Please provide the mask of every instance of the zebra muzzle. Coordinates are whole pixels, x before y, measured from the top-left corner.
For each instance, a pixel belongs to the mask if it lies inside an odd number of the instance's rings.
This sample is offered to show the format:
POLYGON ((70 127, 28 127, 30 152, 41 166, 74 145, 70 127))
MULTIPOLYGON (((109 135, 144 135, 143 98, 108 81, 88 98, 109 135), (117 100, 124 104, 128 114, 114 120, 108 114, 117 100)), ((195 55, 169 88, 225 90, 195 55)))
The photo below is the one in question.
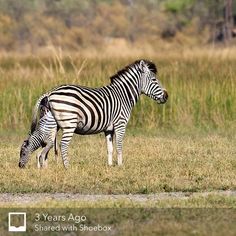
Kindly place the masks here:
POLYGON ((21 162, 19 162, 19 168, 24 168, 25 166, 26 165, 21 162))
POLYGON ((168 98, 168 94, 166 90, 163 90, 164 94, 163 95, 163 99, 166 101, 168 98))

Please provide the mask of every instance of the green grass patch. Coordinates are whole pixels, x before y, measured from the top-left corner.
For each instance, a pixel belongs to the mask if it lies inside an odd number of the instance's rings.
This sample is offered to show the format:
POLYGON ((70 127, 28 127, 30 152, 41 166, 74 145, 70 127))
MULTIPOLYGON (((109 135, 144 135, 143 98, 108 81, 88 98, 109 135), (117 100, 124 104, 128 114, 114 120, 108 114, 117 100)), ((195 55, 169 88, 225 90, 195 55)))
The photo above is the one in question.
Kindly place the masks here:
MULTIPOLYGON (((223 129, 231 129, 235 130, 236 108, 236 82, 235 78, 236 68, 236 58, 225 58, 223 61, 220 56, 209 57, 207 54, 198 56, 190 55, 184 57, 174 54, 169 56, 161 55, 155 58, 147 58, 153 60, 157 65, 159 72, 159 79, 169 94, 169 101, 164 105, 160 105, 143 95, 134 109, 129 123, 129 127, 136 128, 141 127, 145 129, 156 129, 160 127, 171 129, 184 129, 197 128, 202 130, 223 129)), ((20 129, 25 131, 30 126, 32 109, 36 101, 42 93, 46 92, 59 85, 68 83, 73 84, 77 84, 92 87, 99 87, 110 83, 109 77, 138 58, 128 58, 124 59, 118 58, 109 59, 99 58, 84 59, 76 56, 72 57, 59 57, 54 56, 41 58, 29 57, 24 58, 4 57, 0 58, 0 90, 1 96, 0 131, 20 129), (15 110, 17 107, 17 116, 15 110)))

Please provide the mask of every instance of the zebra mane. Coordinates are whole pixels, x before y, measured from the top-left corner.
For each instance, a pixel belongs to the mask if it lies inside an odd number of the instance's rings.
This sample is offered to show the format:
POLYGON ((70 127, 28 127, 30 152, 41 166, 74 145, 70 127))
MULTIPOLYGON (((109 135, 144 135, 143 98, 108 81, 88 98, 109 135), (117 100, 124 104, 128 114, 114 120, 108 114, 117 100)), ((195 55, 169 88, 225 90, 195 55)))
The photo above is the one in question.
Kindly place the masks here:
POLYGON ((122 69, 118 71, 115 75, 111 76, 110 79, 111 83, 113 83, 115 81, 119 80, 120 75, 122 75, 130 69, 132 68, 136 68, 138 67, 135 67, 139 65, 141 61, 145 61, 143 62, 148 66, 149 70, 156 74, 157 73, 157 69, 156 65, 152 62, 148 60, 142 59, 144 60, 137 60, 133 63, 128 65, 122 69))
POLYGON ((155 74, 157 74, 157 68, 155 64, 151 61, 147 60, 143 60, 148 67, 150 71, 151 71, 155 74))

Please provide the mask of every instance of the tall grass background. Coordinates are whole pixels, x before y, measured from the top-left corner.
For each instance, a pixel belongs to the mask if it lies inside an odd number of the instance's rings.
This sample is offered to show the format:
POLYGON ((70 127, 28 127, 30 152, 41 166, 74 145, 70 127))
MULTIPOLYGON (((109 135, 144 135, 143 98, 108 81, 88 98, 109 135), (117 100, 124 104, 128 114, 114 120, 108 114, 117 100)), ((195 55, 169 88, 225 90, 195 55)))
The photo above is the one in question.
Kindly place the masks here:
POLYGON ((161 105, 142 95, 140 100, 134 109, 129 124, 129 128, 139 128, 143 130, 154 130, 158 129, 183 130, 193 129, 210 130, 214 129, 227 130, 235 130, 236 126, 236 57, 234 53, 227 51, 205 51, 171 52, 166 54, 122 58, 122 57, 107 58, 103 55, 98 55, 93 57, 89 57, 78 55, 63 55, 60 50, 54 50, 51 55, 37 57, 29 56, 25 57, 19 56, 0 56, 0 132, 25 131, 29 130, 31 119, 33 106, 40 95, 57 86, 63 84, 75 84, 93 87, 99 87, 110 83, 109 77, 125 66, 140 58, 146 58, 155 62, 158 68, 158 77, 162 84, 167 90, 169 94, 169 100, 165 105, 161 105))

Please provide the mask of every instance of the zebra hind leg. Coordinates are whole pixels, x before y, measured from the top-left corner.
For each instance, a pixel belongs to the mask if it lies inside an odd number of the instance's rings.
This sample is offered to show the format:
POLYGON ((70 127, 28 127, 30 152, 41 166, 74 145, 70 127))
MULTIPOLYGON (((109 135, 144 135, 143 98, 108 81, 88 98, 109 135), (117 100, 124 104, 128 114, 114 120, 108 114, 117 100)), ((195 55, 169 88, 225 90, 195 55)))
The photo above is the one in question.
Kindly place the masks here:
POLYGON ((58 161, 58 144, 57 139, 55 136, 54 143, 54 159, 57 165, 58 161))
POLYGON ((70 129, 66 128, 68 129, 63 129, 62 132, 63 132, 61 142, 61 154, 63 163, 65 168, 68 169, 69 165, 69 161, 67 156, 68 154, 68 150, 69 144, 73 136, 75 129, 76 128, 68 128, 70 129))

